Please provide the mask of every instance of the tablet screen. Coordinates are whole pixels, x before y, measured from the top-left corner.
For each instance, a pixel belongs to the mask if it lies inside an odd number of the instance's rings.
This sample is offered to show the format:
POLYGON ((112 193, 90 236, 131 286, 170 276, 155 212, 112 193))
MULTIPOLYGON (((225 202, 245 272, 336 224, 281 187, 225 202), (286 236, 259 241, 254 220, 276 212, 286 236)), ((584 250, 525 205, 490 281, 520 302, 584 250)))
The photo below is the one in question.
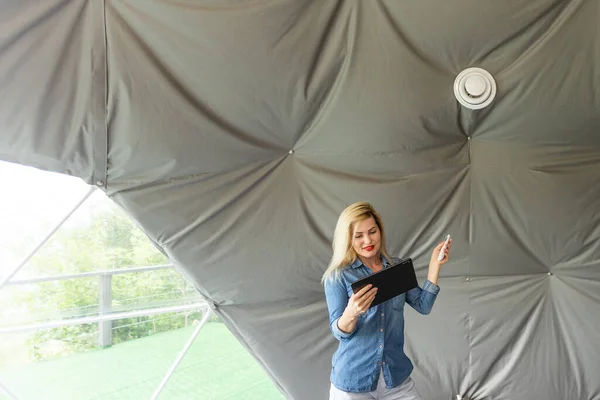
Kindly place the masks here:
POLYGON ((370 307, 370 308, 408 291, 418 286, 413 264, 412 259, 408 258, 399 263, 382 270, 367 277, 359 280, 351 284, 352 290, 355 293, 365 286, 371 284, 379 289, 370 307))

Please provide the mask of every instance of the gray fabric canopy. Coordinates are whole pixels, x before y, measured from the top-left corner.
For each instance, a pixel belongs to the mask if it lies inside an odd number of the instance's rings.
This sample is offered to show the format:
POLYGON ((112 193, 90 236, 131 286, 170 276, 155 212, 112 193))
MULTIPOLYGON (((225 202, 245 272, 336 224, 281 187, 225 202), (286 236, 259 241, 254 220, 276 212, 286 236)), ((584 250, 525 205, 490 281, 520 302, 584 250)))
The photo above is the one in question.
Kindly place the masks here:
POLYGON ((435 2, 294 0, 0 0, 0 159, 76 176, 104 189, 179 266, 289 399, 324 399, 327 395, 331 357, 337 343, 330 333, 321 277, 331 254, 330 241, 338 215, 350 202, 368 200, 382 213, 389 235, 389 247, 394 256, 413 258, 422 284, 432 248, 449 232, 453 238, 452 260, 443 267, 437 303, 428 317, 407 309, 406 348, 415 365, 414 378, 425 399, 446 400, 463 394, 463 399, 600 399, 598 330, 600 309, 600 1, 439 1, 435 2), (493 75, 498 91, 492 103, 479 111, 459 104, 452 90, 456 76, 468 67, 481 67, 493 75))

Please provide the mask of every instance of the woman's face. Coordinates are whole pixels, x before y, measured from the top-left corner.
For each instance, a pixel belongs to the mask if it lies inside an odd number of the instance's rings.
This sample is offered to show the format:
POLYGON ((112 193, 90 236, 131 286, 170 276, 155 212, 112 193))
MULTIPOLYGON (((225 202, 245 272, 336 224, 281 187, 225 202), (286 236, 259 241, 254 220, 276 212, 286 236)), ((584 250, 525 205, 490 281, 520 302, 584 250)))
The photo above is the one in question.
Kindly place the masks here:
POLYGON ((377 256, 379 254, 381 237, 381 233, 373 217, 369 218, 355 223, 352 238, 352 247, 356 253, 360 258, 367 259, 377 256))

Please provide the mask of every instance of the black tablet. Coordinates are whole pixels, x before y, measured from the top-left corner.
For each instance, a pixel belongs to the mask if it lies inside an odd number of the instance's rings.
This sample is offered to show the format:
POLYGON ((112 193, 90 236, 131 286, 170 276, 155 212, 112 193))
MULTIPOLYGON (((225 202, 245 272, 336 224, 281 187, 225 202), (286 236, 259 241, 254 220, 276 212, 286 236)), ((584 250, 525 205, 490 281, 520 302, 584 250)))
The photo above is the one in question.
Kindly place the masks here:
POLYGON ((374 299, 370 306, 370 308, 408 291, 418 286, 413 264, 412 259, 408 258, 399 263, 382 270, 367 277, 359 280, 351 284, 352 290, 355 293, 365 286, 371 284, 379 289, 374 299))

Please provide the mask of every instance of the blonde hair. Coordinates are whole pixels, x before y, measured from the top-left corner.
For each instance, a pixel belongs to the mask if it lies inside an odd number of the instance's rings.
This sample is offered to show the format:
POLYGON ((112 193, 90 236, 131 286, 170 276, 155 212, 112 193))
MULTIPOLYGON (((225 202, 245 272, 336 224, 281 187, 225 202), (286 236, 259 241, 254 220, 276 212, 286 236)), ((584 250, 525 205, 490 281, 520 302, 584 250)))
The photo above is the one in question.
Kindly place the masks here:
POLYGON ((347 207, 339 216, 335 229, 332 242, 333 254, 329 264, 322 277, 322 284, 329 278, 338 278, 342 269, 354 262, 358 256, 352 246, 352 237, 354 228, 356 223, 372 217, 380 231, 381 237, 380 254, 384 256, 389 262, 392 258, 387 254, 385 232, 383 222, 381 217, 370 203, 366 202, 357 202, 347 207))

